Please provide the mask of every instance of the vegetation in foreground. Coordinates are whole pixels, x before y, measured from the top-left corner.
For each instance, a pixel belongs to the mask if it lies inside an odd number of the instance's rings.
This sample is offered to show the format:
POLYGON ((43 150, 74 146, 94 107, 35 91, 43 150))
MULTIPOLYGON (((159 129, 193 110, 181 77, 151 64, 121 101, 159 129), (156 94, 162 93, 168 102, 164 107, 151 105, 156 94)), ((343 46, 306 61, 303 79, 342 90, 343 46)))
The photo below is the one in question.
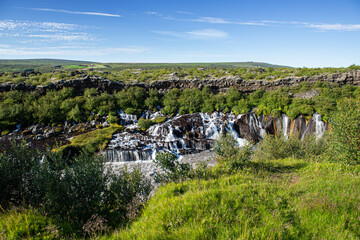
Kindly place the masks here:
POLYGON ((219 164, 212 168, 195 171, 188 165, 179 163, 168 154, 161 154, 156 160, 165 171, 158 179, 165 184, 158 190, 153 198, 142 208, 149 191, 147 182, 139 171, 129 172, 125 169, 118 175, 114 175, 109 171, 105 171, 103 164, 90 155, 82 155, 66 161, 56 155, 47 155, 39 165, 39 155, 35 155, 25 148, 12 148, 7 153, 0 155, 0 190, 2 212, 0 222, 0 236, 10 239, 27 238, 47 239, 88 237, 106 239, 360 239, 359 207, 360 189, 360 177, 359 156, 353 153, 360 148, 359 135, 360 110, 358 101, 348 99, 341 103, 332 120, 331 132, 323 140, 307 139, 302 141, 294 136, 290 138, 268 136, 254 149, 250 146, 240 149, 234 144, 234 140, 226 136, 218 141, 215 147, 218 157, 219 164), (348 116, 349 109, 353 111, 347 121, 340 121, 348 116), (346 136, 351 136, 352 141, 350 145, 346 136))

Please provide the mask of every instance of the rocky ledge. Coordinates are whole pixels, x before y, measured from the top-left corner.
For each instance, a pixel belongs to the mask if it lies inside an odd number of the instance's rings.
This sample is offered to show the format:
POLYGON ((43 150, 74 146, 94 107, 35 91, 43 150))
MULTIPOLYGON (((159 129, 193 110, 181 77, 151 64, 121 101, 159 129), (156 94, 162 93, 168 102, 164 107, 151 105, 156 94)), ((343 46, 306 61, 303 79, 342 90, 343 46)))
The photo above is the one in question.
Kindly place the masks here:
POLYGON ((29 92, 34 91, 44 94, 49 90, 59 90, 66 87, 74 88, 78 95, 81 95, 86 88, 96 88, 100 92, 108 92, 110 93, 131 87, 139 87, 147 89, 157 89, 159 93, 164 93, 175 88, 181 89, 192 88, 202 88, 207 86, 215 93, 227 91, 231 87, 233 87, 244 93, 249 93, 259 89, 269 91, 281 87, 285 87, 294 86, 304 82, 312 83, 319 82, 327 82, 331 84, 346 85, 344 84, 360 85, 360 70, 356 70, 343 73, 339 73, 327 75, 321 75, 310 77, 292 77, 275 80, 274 81, 258 80, 247 81, 237 76, 229 76, 223 77, 213 80, 206 80, 197 79, 187 80, 175 79, 155 81, 148 83, 137 82, 131 83, 126 83, 119 81, 110 81, 110 80, 95 76, 85 76, 85 77, 73 80, 66 80, 66 79, 51 83, 45 86, 35 86, 22 83, 17 84, 7 83, 0 84, 0 92, 5 92, 14 90, 25 91, 29 92))

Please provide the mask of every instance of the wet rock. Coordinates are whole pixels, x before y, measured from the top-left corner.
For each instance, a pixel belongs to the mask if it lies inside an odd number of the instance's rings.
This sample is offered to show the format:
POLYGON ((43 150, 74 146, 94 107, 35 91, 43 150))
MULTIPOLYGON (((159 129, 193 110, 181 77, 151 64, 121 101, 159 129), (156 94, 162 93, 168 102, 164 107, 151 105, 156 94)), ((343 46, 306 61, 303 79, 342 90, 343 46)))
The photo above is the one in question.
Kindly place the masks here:
POLYGON ((37 140, 42 140, 46 139, 46 136, 42 134, 39 134, 35 136, 34 139, 37 140))
POLYGON ((38 125, 35 125, 31 128, 32 134, 40 134, 38 133, 43 132, 43 126, 40 124, 36 124, 38 125))
POLYGON ((109 123, 105 121, 105 122, 102 123, 102 127, 109 127, 111 125, 109 123))

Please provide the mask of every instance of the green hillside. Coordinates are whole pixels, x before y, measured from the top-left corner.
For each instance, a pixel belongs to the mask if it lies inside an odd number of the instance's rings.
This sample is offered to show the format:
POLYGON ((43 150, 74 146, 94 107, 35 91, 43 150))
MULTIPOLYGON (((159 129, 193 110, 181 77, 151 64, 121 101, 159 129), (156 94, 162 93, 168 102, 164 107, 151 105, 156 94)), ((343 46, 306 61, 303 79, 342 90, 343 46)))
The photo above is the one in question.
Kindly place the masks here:
POLYGON ((67 65, 86 64, 91 64, 95 62, 85 61, 70 60, 56 59, 3 59, 1 60, 0 58, 0 64, 15 65, 67 65))
POLYGON ((276 65, 267 63, 259 62, 215 62, 213 63, 106 63, 105 65, 115 70, 130 69, 147 69, 170 68, 190 68, 194 67, 215 68, 228 68, 251 67, 270 67, 274 68, 287 67, 287 66, 276 65))
POLYGON ((212 63, 99 63, 87 61, 66 60, 60 59, 4 59, 0 61, 0 72, 11 72, 24 71, 30 69, 34 69, 35 71, 46 72, 51 72, 56 70, 60 71, 72 69, 80 69, 89 68, 100 69, 106 71, 114 71, 128 69, 147 69, 178 68, 190 68, 194 67, 215 68, 235 68, 244 67, 248 68, 253 67, 269 67, 273 68, 286 67, 286 66, 275 65, 266 63, 258 62, 234 62, 212 63))

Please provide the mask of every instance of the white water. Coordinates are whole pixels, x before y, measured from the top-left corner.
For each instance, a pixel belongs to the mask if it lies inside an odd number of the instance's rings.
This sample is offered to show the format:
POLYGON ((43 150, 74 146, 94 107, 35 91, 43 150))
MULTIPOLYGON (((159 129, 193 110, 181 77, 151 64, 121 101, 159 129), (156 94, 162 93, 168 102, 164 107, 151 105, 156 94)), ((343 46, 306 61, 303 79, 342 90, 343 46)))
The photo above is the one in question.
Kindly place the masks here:
POLYGON ((287 140, 287 138, 288 138, 290 130, 290 119, 287 115, 283 114, 282 115, 282 124, 283 134, 287 140))
MULTIPOLYGON (((264 137, 266 133, 263 125, 265 124, 263 117, 259 118, 253 113, 236 115, 217 112, 211 114, 199 113, 184 115, 178 115, 171 119, 165 122, 151 126, 145 133, 138 132, 136 128, 137 119, 135 115, 126 114, 122 112, 120 116, 122 120, 127 121, 126 130, 113 136, 113 138, 109 143, 107 149, 104 153, 107 159, 112 162, 135 161, 148 161, 155 158, 158 151, 168 151, 180 156, 182 155, 210 149, 212 142, 220 137, 225 132, 229 132, 236 140, 240 147, 247 145, 249 141, 240 137, 248 134, 255 136, 264 137)), ((321 119, 320 114, 314 113, 313 118, 317 138, 323 137, 325 130, 325 124, 321 119)), ((281 120, 283 135, 288 138, 290 132, 290 118, 283 113, 281 120)), ((163 115, 159 112, 155 113, 143 113, 144 118, 152 119, 163 115)), ((310 124, 307 125, 305 131, 301 134, 305 135, 310 129, 310 124)))
MULTIPOLYGON (((112 162, 125 161, 147 161, 155 158, 157 151, 170 151, 180 157, 180 154, 193 153, 204 150, 209 149, 212 142, 220 137, 225 131, 230 133, 237 141, 240 147, 249 143, 246 139, 240 138, 234 127, 234 122, 242 117, 243 115, 226 114, 218 112, 210 114, 201 113, 188 115, 179 115, 164 123, 153 125, 147 130, 145 134, 141 134, 134 129, 137 122, 136 116, 127 114, 121 111, 119 114, 121 119, 129 125, 126 125, 128 130, 114 135, 112 140, 109 143, 107 149, 104 154, 108 160, 112 162)), ((260 123, 255 114, 249 114, 249 124, 250 132, 260 132, 261 137, 265 135, 265 131, 260 125, 260 123)), ((141 116, 149 119, 153 119, 159 116, 164 116, 159 112, 155 113, 145 113, 141 116)))
POLYGON ((324 136, 325 132, 325 122, 321 120, 321 115, 317 112, 313 114, 313 119, 315 122, 315 130, 316 138, 318 139, 324 136))

